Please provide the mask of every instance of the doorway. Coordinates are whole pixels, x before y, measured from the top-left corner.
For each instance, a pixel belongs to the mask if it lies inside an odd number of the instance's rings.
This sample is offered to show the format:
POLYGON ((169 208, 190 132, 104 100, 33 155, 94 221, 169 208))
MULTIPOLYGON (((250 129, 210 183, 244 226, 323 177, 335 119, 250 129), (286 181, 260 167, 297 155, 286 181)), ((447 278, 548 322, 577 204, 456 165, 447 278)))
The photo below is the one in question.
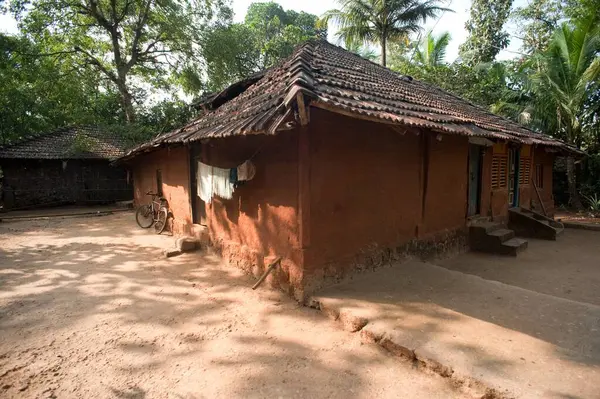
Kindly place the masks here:
POLYGON ((482 150, 481 146, 470 144, 469 147, 468 189, 468 212, 467 216, 472 216, 480 214, 481 187, 481 168, 482 164, 481 160, 482 156, 482 150))
POLYGON ((520 152, 518 148, 513 147, 509 148, 508 165, 508 187, 509 191, 508 200, 509 207, 517 207, 519 204, 519 178, 518 180, 519 172, 519 158, 520 152))
POLYGON ((190 198, 193 224, 207 225, 205 203, 198 195, 197 184, 198 163, 200 159, 201 149, 201 144, 192 144, 190 148, 189 158, 190 162, 189 168, 190 174, 190 198))

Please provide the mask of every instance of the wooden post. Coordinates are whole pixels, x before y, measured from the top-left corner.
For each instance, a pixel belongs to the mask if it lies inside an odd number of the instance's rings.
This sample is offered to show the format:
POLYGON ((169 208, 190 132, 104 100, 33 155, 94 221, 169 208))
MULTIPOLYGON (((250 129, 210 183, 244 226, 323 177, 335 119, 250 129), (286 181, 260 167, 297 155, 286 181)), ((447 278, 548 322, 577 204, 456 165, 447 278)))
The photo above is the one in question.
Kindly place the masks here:
POLYGON ((296 96, 296 99, 297 103, 300 122, 301 126, 306 126, 309 122, 309 110, 306 106, 302 92, 298 92, 296 96))

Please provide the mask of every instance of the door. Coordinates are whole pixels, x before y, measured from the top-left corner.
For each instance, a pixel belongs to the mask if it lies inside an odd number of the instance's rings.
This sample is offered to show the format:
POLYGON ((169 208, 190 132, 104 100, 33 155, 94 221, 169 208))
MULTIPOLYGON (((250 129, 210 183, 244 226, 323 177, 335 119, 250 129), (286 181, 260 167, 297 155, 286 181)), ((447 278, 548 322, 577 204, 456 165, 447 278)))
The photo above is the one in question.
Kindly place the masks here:
POLYGON ((519 152, 518 148, 509 148, 508 167, 508 184, 509 192, 508 201, 509 207, 517 207, 519 203, 519 194, 518 196, 519 189, 518 184, 519 184, 518 180, 519 152))
POLYGON ((197 185, 197 181, 198 163, 200 159, 201 148, 200 144, 192 144, 189 155, 190 163, 189 169, 190 171, 190 197, 192 212, 192 220, 194 224, 206 225, 206 210, 204 201, 198 196, 197 185))
POLYGON ((480 213, 481 171, 481 157, 482 151, 480 146, 471 144, 470 143, 469 148, 468 193, 468 216, 473 216, 480 213))

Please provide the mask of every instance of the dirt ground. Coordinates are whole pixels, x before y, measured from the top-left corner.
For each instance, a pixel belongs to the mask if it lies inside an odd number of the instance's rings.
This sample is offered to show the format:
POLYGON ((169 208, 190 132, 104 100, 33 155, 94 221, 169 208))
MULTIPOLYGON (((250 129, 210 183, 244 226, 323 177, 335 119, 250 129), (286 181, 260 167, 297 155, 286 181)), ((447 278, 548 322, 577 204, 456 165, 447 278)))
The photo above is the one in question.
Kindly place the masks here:
POLYGON ((485 279, 497 281, 533 291, 571 300, 593 304, 600 305, 600 232, 572 229, 566 229, 557 241, 542 240, 529 238, 528 248, 515 258, 470 252, 436 262, 440 266, 461 272, 479 276, 485 279))
POLYGON ((563 210, 559 210, 554 217, 557 220, 565 222, 574 222, 595 225, 600 225, 600 218, 595 217, 588 212, 578 212, 563 210))
POLYGON ((131 213, 120 213, 109 216, 0 223, 0 398, 154 398, 273 397, 442 398, 469 397, 468 392, 457 392, 446 378, 416 370, 374 346, 361 344, 359 336, 342 331, 321 314, 267 289, 250 290, 253 280, 232 267, 223 265, 218 257, 210 254, 188 254, 169 259, 162 257, 162 249, 173 245, 173 237, 153 235, 136 227, 131 213))
POLYGON ((557 241, 529 240, 529 248, 515 258, 485 254, 467 253, 433 263, 411 261, 392 265, 324 290, 315 298, 328 313, 342 313, 369 320, 360 333, 384 339, 414 352, 417 357, 431 358, 440 364, 450 367, 459 375, 476 378, 487 386, 520 398, 600 398, 600 232, 567 229, 557 241))

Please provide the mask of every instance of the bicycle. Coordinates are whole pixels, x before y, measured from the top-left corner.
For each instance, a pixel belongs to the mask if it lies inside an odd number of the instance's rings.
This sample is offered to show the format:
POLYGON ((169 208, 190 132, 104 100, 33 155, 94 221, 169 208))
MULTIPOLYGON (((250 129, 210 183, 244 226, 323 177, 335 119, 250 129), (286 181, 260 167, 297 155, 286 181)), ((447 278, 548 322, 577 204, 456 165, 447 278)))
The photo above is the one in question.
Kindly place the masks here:
POLYGON ((145 195, 151 196, 152 200, 150 204, 141 205, 136 211, 136 223, 142 228, 150 228, 153 224, 156 234, 160 234, 165 230, 168 216, 168 209, 166 205, 166 199, 158 195, 157 193, 153 193, 149 191, 145 195))

